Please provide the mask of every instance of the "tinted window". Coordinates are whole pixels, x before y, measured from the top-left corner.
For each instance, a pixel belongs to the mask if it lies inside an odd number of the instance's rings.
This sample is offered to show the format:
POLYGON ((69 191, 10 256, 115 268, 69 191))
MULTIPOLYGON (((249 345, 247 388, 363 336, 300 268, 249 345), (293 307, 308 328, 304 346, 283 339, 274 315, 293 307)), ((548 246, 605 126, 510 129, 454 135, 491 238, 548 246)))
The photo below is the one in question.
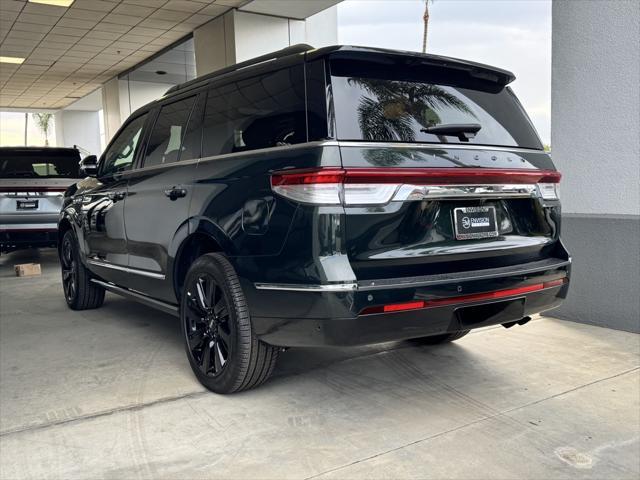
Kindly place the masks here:
POLYGON ((65 150, 51 149, 35 150, 6 148, 8 149, 0 149, 0 178, 80 178, 79 164, 80 158, 78 151, 74 150, 65 150))
POLYGON ((103 161, 100 167, 100 176, 104 176, 131 169, 139 143, 143 127, 147 117, 147 113, 134 119, 128 124, 123 129, 115 139, 104 154, 103 161))
POLYGON ((543 148, 524 111, 510 89, 502 88, 497 93, 426 81, 373 78, 354 76, 331 76, 338 139, 359 140, 439 143, 464 143, 505 146, 515 146, 538 149, 543 148), (474 138, 459 139, 460 132, 429 133, 425 130, 437 127, 469 125, 480 127, 474 138))
POLYGON ((308 136, 310 141, 326 139, 329 135, 327 117, 327 86, 324 60, 317 60, 306 65, 307 99, 307 110, 308 136))
POLYGON ((196 97, 191 97, 186 99, 162 106, 148 141, 145 159, 143 163, 143 167, 172 163, 178 161, 180 155, 182 142, 190 115, 196 97))
POLYGON ((193 159, 201 157, 202 129, 202 122, 204 111, 204 104, 207 96, 203 94, 197 97, 195 105, 190 116, 183 140, 180 154, 179 161, 193 159))
POLYGON ((208 93, 204 122, 203 141, 203 156, 208 156, 306 142, 307 136, 306 127, 303 65, 299 65, 256 77, 212 88, 208 93))

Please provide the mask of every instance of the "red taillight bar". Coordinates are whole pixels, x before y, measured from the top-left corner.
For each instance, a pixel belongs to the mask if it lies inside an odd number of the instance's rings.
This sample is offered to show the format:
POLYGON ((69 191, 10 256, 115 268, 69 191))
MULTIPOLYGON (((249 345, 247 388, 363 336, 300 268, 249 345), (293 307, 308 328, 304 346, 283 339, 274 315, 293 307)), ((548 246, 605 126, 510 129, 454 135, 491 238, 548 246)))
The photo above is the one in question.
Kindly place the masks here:
POLYGON ((394 312, 437 307, 487 300, 491 300, 521 295, 564 285, 568 280, 565 278, 532 285, 509 289, 466 295, 429 300, 422 300, 378 306, 368 307, 361 311, 359 315, 394 312))
POLYGON ((288 172, 282 172, 272 175, 271 180, 272 186, 291 185, 319 184, 334 183, 342 183, 345 175, 345 170, 337 168, 328 168, 324 169, 294 170, 288 172))
POLYGON ((343 169, 335 168, 304 170, 295 170, 274 174, 271 181, 273 186, 284 185, 294 185, 328 183, 387 184, 440 185, 471 184, 524 184, 547 183, 560 183, 561 173, 552 170, 522 169, 467 168, 460 167, 456 168, 424 168, 420 169, 378 168, 355 168, 343 169))
POLYGON ((560 172, 545 170, 474 168, 459 168, 391 169, 380 168, 366 169, 347 169, 345 175, 345 183, 395 183, 425 185, 464 184, 524 184, 547 183, 559 183, 561 176, 560 172))

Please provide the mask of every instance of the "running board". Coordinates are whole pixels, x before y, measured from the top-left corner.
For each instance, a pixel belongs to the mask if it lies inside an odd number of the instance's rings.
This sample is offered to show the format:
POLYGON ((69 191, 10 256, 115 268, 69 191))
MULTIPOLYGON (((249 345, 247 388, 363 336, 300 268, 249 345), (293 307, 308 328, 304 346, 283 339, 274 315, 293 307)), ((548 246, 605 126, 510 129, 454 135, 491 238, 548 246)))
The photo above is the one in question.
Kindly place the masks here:
POLYGON ((178 306, 160 301, 146 296, 140 293, 136 292, 105 282, 95 279, 91 279, 92 282, 102 287, 106 290, 124 297, 146 305, 174 316, 179 317, 179 310, 178 306))

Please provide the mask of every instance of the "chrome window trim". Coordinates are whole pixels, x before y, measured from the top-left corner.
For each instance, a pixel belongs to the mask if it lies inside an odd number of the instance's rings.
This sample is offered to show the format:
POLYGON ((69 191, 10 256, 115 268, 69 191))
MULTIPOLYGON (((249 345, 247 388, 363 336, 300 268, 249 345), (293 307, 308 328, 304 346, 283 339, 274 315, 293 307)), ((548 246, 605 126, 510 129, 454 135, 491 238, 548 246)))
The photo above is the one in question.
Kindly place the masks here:
POLYGON ((166 278, 164 274, 155 273, 122 266, 109 263, 93 259, 87 259, 87 263, 96 266, 120 271, 156 279, 163 280, 166 278))
POLYGON ((516 153, 526 153, 549 154, 543 150, 528 149, 519 147, 507 147, 476 145, 450 144, 412 143, 390 142, 373 142, 351 141, 322 140, 279 146, 210 156, 151 166, 131 169, 118 173, 122 176, 127 176, 138 173, 200 163, 255 154, 270 153, 308 148, 330 147, 404 149, 454 150, 456 149, 490 151, 500 151, 516 153))
POLYGON ((123 176, 131 175, 140 172, 145 172, 193 164, 204 162, 213 161, 221 159, 232 158, 254 154, 263 153, 272 153, 299 149, 304 148, 313 148, 331 146, 338 146, 338 143, 334 141, 314 141, 290 145, 285 145, 273 147, 223 154, 186 160, 164 164, 132 169, 122 172, 123 176))
POLYGON ((307 142, 295 144, 249 150, 242 152, 235 152, 205 157, 203 157, 199 160, 202 162, 227 158, 231 158, 239 156, 245 156, 257 153, 269 153, 283 151, 295 150, 305 148, 327 147, 331 146, 335 147, 339 146, 339 143, 335 141, 310 141, 312 142, 307 142))
POLYGON ((517 153, 527 153, 548 154, 548 152, 541 150, 517 147, 478 145, 454 144, 439 144, 414 142, 380 142, 350 141, 341 140, 335 143, 342 147, 377 148, 408 149, 416 148, 438 150, 450 150, 455 149, 470 150, 501 151, 517 153))

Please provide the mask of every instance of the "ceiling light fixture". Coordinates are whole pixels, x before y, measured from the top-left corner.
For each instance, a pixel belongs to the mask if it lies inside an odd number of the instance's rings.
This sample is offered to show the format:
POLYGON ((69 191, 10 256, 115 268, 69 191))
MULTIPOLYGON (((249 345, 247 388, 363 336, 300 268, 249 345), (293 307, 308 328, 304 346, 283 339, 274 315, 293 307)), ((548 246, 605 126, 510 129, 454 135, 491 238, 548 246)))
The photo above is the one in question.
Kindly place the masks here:
POLYGON ((22 64, 25 60, 25 58, 20 57, 0 56, 0 63, 1 63, 22 64))
POLYGON ((69 7, 76 0, 29 0, 30 3, 34 3, 50 5, 58 6, 63 7, 69 7))

